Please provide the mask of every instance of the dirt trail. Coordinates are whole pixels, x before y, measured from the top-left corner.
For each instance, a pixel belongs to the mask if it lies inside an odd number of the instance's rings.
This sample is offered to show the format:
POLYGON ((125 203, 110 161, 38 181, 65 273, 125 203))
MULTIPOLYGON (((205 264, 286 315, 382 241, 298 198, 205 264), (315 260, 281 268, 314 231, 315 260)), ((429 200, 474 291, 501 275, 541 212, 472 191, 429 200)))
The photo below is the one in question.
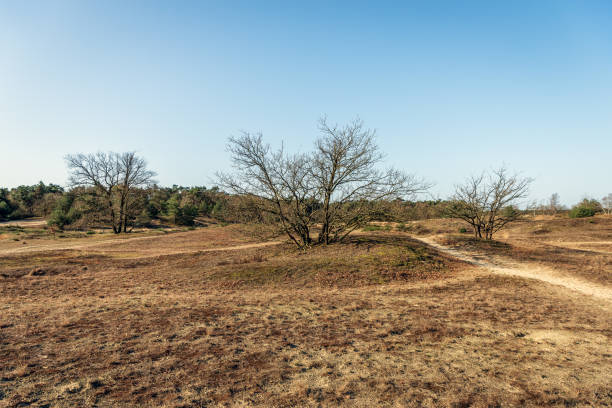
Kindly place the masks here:
MULTIPOLYGON (((58 250, 78 250, 90 248, 102 247, 108 245, 120 243, 128 243, 143 240, 159 239, 165 237, 164 235, 161 236, 152 236, 116 239, 101 240, 84 243, 74 243, 39 245, 32 245, 2 250, 0 250, 0 255, 5 255, 35 252, 40 252, 58 250)), ((190 250, 177 250, 157 253, 155 256, 162 255, 169 255, 185 253, 211 252, 216 251, 222 251, 246 249, 281 244, 280 240, 264 242, 222 247, 203 248, 190 250)))
POLYGON ((10 221, 0 221, 0 226, 8 226, 29 227, 42 227, 47 225, 47 223, 44 219, 40 219, 35 218, 35 219, 16 220, 10 221))
MULTIPOLYGON (((194 250, 180 251, 164 253, 163 255, 187 254, 192 253, 214 252, 217 251, 227 251, 257 248, 281 244, 284 241, 268 241, 264 242, 245 244, 233 246, 221 247, 217 247, 198 249, 194 250)), ((154 255, 153 257, 158 255, 154 255)))
POLYGON ((120 243, 132 242, 134 241, 160 238, 163 236, 148 236, 144 237, 139 237, 118 239, 98 240, 85 243, 69 243, 57 244, 35 245, 30 245, 22 247, 17 247, 8 249, 0 250, 0 255, 34 252, 39 252, 56 250, 77 249, 82 249, 120 243))
POLYGON ((468 252, 461 251, 441 245, 436 242, 430 237, 426 238, 422 237, 412 237, 442 252, 467 262, 487 269, 494 273, 506 275, 517 276, 529 279, 535 279, 555 285, 561 286, 578 292, 596 297, 612 303, 612 289, 605 286, 568 276, 564 276, 552 269, 537 265, 510 261, 497 257, 468 252))
POLYGON ((566 248, 584 251, 596 252, 606 254, 612 254, 611 250, 597 248, 599 246, 608 247, 612 245, 612 241, 546 241, 543 243, 550 245, 562 248, 566 248), (595 246, 596 248, 592 247, 595 246))

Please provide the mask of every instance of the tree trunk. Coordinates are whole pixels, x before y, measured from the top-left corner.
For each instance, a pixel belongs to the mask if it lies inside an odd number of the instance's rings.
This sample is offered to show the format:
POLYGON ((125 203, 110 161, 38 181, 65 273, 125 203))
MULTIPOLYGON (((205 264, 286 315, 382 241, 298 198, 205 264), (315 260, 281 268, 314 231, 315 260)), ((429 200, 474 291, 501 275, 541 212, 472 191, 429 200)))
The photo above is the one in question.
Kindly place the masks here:
POLYGON ((114 233, 117 234, 121 232, 120 225, 118 230, 118 227, 117 229, 116 217, 113 204, 112 201, 111 192, 107 193, 108 205, 109 205, 110 213, 112 228, 114 233))

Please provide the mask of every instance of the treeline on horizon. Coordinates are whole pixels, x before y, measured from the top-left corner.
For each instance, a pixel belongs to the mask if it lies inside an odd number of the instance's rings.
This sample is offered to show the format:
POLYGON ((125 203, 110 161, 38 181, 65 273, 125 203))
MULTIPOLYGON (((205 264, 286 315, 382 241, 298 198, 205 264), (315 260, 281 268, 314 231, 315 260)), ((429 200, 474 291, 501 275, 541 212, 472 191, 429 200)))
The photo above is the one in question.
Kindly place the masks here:
MULTIPOLYGON (((176 185, 169 187, 154 185, 147 188, 137 188, 133 190, 135 199, 129 210, 128 216, 130 227, 152 227, 167 224, 171 225, 192 226, 203 220, 225 223, 254 222, 264 222, 233 195, 222 191, 217 187, 208 188, 204 186, 187 187, 176 185)), ((93 187, 78 187, 67 189, 55 184, 46 184, 42 181, 33 185, 24 185, 10 189, 0 187, 0 220, 5 221, 41 217, 48 220, 49 225, 64 228, 84 229, 111 227, 104 199, 93 187)), ((380 203, 384 207, 376 221, 407 221, 443 217, 447 200, 432 200, 410 201, 396 200, 380 203)))
MULTIPOLYGON (((217 187, 208 188, 204 186, 187 187, 178 185, 167 187, 155 185, 147 188, 139 188, 134 190, 135 199, 129 210, 128 216, 130 228, 149 227, 168 225, 193 226, 201 220, 223 223, 256 222, 261 221, 233 195, 222 191, 217 187)), ((41 217, 47 219, 50 226, 76 229, 107 228, 111 225, 103 199, 93 187, 76 187, 68 190, 57 184, 46 184, 42 181, 33 185, 23 185, 13 188, 0 188, 0 220, 5 221, 41 217)), ((381 210, 375 221, 387 221, 400 222, 447 217, 451 200, 429 200, 407 201, 398 199, 380 202, 381 210)), ((590 216, 603 212, 608 212, 607 206, 594 199, 585 199, 570 209, 561 206, 554 197, 546 202, 529 204, 522 212, 526 214, 538 215, 568 214, 575 218, 590 216)))
MULTIPOLYGON (((69 189, 53 184, 46 184, 42 182, 29 186, 25 185, 10 189, 0 187, 0 220, 14 220, 35 217, 42 217, 48 220, 49 225, 61 228, 68 227, 76 229, 85 229, 93 227, 108 227, 110 222, 104 197, 93 187, 76 187, 69 189)), ((227 210, 230 197, 216 188, 172 186, 164 187, 155 185, 145 188, 134 188, 131 193, 133 198, 127 211, 128 223, 130 227, 151 227, 158 224, 187 225, 195 225, 197 217, 205 217, 224 222, 233 222, 227 210)))

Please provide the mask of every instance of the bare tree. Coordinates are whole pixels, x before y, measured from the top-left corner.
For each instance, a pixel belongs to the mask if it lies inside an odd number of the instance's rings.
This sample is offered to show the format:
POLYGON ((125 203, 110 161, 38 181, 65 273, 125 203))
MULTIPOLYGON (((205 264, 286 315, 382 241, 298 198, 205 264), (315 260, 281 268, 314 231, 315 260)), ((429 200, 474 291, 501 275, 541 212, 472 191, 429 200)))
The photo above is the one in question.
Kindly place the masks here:
POLYGON ((540 208, 541 207, 538 201, 539 200, 533 200, 526 205, 526 210, 529 212, 531 212, 533 217, 537 216, 537 212, 540 208))
POLYGON ((379 205, 380 201, 412 196, 428 187, 425 183, 418 181, 414 176, 406 175, 394 169, 383 171, 377 168, 383 158, 374 141, 374 132, 363 128, 361 121, 355 121, 344 127, 331 126, 323 119, 320 126, 323 136, 316 141, 314 153, 308 154, 288 155, 281 149, 275 152, 271 151, 270 146, 263 143, 262 134, 254 135, 247 133, 229 139, 228 149, 231 153, 234 170, 233 174, 218 173, 219 184, 231 192, 241 197, 246 206, 271 217, 298 247, 304 248, 313 244, 312 233, 315 226, 322 225, 316 242, 325 244, 340 240, 381 213, 383 206, 379 205))
POLYGON ((229 138, 228 146, 235 174, 218 173, 219 184, 233 193, 240 195, 246 206, 263 215, 271 216, 273 220, 278 222, 281 232, 286 234, 300 249, 312 244, 311 229, 314 224, 314 208, 316 203, 315 190, 309 169, 309 158, 305 155, 287 155, 283 149, 273 152, 268 144, 264 144, 262 135, 243 132, 241 136, 229 138))
POLYGON ((93 154, 86 154, 67 155, 66 159, 70 173, 69 183, 74 187, 91 187, 105 200, 112 228, 115 233, 127 232, 127 227, 130 221, 130 211, 134 196, 134 189, 148 186, 154 182, 155 173, 148 170, 144 159, 136 156, 135 152, 117 153, 111 152, 105 153, 100 152, 93 154))
POLYGON ((517 220, 521 214, 515 208, 517 201, 527 196, 529 186, 533 179, 510 174, 503 166, 502 168, 468 178, 464 184, 456 186, 452 202, 447 211, 450 216, 462 219, 472 226, 475 236, 479 238, 492 239, 494 234, 509 223, 517 220))
POLYGON ((551 214, 554 215, 561 209, 560 199, 558 193, 553 193, 549 199, 548 207, 551 214))
POLYGON ((605 214, 609 215, 612 214, 612 193, 611 193, 606 196, 602 198, 601 202, 602 208, 605 214))
POLYGON ((136 152, 125 152, 127 153, 117 154, 117 161, 119 168, 120 181, 119 190, 120 199, 119 206, 119 217, 120 227, 123 232, 127 232, 127 227, 131 219, 134 215, 131 211, 136 198, 136 194, 134 194, 134 188, 138 188, 147 187, 154 183, 155 173, 147 169, 147 164, 145 160, 134 153, 136 152))
POLYGON ((384 158, 375 141, 375 131, 364 128, 362 121, 358 119, 342 127, 328 124, 326 118, 321 118, 319 128, 323 135, 316 141, 311 170, 322 205, 319 218, 322 225, 318 240, 321 244, 343 239, 353 231, 380 215, 380 207, 375 204, 382 200, 393 200, 399 198, 413 198, 415 194, 426 190, 429 186, 412 175, 406 174, 394 169, 382 170, 378 168, 384 158))

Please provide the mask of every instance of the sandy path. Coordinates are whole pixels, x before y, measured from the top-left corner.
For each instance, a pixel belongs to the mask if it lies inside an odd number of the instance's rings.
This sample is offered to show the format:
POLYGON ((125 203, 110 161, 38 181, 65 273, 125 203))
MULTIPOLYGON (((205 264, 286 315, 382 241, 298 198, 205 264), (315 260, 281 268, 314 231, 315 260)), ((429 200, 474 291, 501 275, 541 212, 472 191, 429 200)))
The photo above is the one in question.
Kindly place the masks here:
POLYGON ((147 236, 145 237, 140 237, 117 239, 100 240, 86 243, 75 243, 73 244, 69 243, 57 244, 35 245, 30 245, 22 247, 17 247, 9 249, 0 250, 0 255, 22 253, 37 252, 72 249, 82 249, 120 243, 122 243, 159 238, 162 236, 147 236))
POLYGON ((216 247, 199 249, 183 251, 178 251, 159 254, 147 256, 140 256, 137 258, 157 257, 161 255, 171 255, 182 254, 199 253, 221 251, 227 251, 257 248, 281 244, 283 241, 268 241, 256 243, 245 244, 233 246, 221 247, 216 247))
MULTIPOLYGON (((38 245, 31 245, 2 250, 0 250, 0 255, 16 254, 34 252, 40 252, 58 250, 80 250, 90 248, 96 248, 119 243, 130 243, 136 241, 168 238, 164 235, 160 236, 152 236, 116 239, 112 239, 82 243, 73 243, 38 245)), ((175 250, 161 251, 155 256, 177 254, 235 250, 246 249, 280 244, 282 241, 268 241, 266 242, 243 244, 234 246, 203 248, 188 250, 175 250)))
POLYGON ((0 221, 0 226, 10 226, 31 227, 39 227, 46 226, 47 224, 46 220, 40 219, 26 219, 24 220, 2 221, 0 221))
POLYGON ((532 264, 512 262, 500 258, 461 251, 438 244, 432 238, 412 237, 442 252, 467 262, 487 269, 494 273, 505 275, 518 276, 523 278, 540 280, 551 284, 565 287, 565 288, 612 302, 612 288, 569 276, 563 276, 558 272, 550 268, 532 264))
POLYGON ((553 246, 578 250, 585 251, 596 252, 606 254, 612 254, 612 251, 606 249, 594 248, 592 247, 602 246, 607 247, 612 246, 612 241, 546 241, 543 243, 553 246))

